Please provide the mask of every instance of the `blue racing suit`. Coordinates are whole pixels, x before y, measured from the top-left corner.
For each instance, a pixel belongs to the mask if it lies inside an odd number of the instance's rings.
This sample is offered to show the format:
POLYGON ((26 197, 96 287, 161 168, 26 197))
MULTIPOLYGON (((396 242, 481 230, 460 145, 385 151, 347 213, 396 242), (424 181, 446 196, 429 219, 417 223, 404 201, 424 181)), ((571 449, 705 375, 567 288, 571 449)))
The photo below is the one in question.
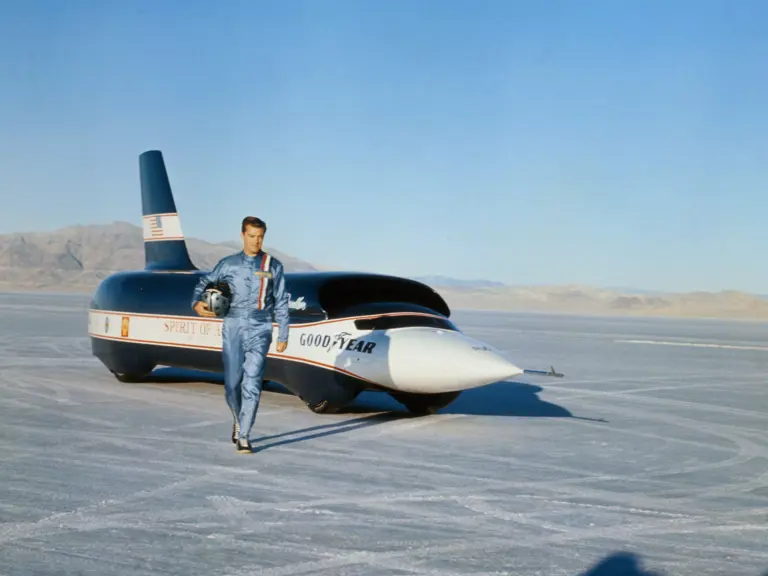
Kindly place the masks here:
POLYGON ((198 302, 208 285, 226 281, 231 291, 230 308, 223 321, 222 341, 223 345, 222 353, 225 372, 225 398, 236 422, 239 422, 239 437, 247 440, 255 419, 261 395, 266 356, 273 337, 273 319, 278 323, 278 342, 287 342, 289 329, 289 296, 285 288, 284 268, 279 260, 262 251, 255 256, 249 256, 242 251, 220 259, 212 271, 202 276, 193 291, 192 307, 198 302))

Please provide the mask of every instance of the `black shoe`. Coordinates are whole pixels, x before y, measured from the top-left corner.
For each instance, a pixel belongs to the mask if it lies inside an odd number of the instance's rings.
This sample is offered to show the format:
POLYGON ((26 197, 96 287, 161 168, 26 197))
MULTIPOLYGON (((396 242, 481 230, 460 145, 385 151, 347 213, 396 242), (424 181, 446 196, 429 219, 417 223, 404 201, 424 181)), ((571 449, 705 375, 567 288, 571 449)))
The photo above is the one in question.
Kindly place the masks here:
POLYGON ((253 449, 248 439, 246 438, 240 438, 236 444, 237 451, 240 453, 252 453, 253 449))
POLYGON ((236 420, 233 425, 231 440, 233 444, 237 444, 237 439, 239 435, 239 424, 236 420))

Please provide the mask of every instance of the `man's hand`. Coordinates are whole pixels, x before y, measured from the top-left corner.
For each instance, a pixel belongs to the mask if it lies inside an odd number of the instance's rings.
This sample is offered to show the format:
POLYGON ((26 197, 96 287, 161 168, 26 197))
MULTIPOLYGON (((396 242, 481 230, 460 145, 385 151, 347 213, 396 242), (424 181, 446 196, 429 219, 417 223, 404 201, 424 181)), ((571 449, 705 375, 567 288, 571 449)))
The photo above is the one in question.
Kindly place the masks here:
POLYGON ((277 353, 281 353, 285 351, 287 347, 287 341, 285 342, 277 342, 276 347, 277 353))
POLYGON ((207 309, 202 301, 198 301, 194 306, 194 310, 198 315, 206 317, 215 317, 215 313, 207 309))

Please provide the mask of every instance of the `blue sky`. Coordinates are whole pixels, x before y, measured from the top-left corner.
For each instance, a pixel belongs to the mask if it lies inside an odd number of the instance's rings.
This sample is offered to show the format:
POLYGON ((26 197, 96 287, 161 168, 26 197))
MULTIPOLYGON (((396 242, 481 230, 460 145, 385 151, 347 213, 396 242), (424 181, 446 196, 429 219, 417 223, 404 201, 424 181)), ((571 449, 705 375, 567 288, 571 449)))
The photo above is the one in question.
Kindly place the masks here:
POLYGON ((435 274, 529 284, 570 283, 677 290, 738 289, 768 293, 766 186, 768 179, 768 4, 760 1, 426 1, 306 2, 106 0, 6 0, 0 4, 0 188, 0 234, 124 220, 140 224, 137 154, 147 149, 164 150, 185 234, 215 241, 238 239, 240 218, 251 213, 268 221, 267 244, 317 264, 407 275, 435 274))

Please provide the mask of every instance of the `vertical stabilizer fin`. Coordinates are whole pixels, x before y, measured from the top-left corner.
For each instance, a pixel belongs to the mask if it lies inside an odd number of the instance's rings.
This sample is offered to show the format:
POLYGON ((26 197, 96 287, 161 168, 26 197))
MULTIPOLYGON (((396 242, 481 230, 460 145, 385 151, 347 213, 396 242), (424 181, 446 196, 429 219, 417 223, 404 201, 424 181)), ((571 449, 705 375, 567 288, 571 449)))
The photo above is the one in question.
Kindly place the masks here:
POLYGON ((145 253, 145 267, 149 270, 189 271, 197 270, 190 259, 173 196, 162 153, 156 150, 150 150, 139 155, 139 164, 143 220, 142 224, 145 253))

